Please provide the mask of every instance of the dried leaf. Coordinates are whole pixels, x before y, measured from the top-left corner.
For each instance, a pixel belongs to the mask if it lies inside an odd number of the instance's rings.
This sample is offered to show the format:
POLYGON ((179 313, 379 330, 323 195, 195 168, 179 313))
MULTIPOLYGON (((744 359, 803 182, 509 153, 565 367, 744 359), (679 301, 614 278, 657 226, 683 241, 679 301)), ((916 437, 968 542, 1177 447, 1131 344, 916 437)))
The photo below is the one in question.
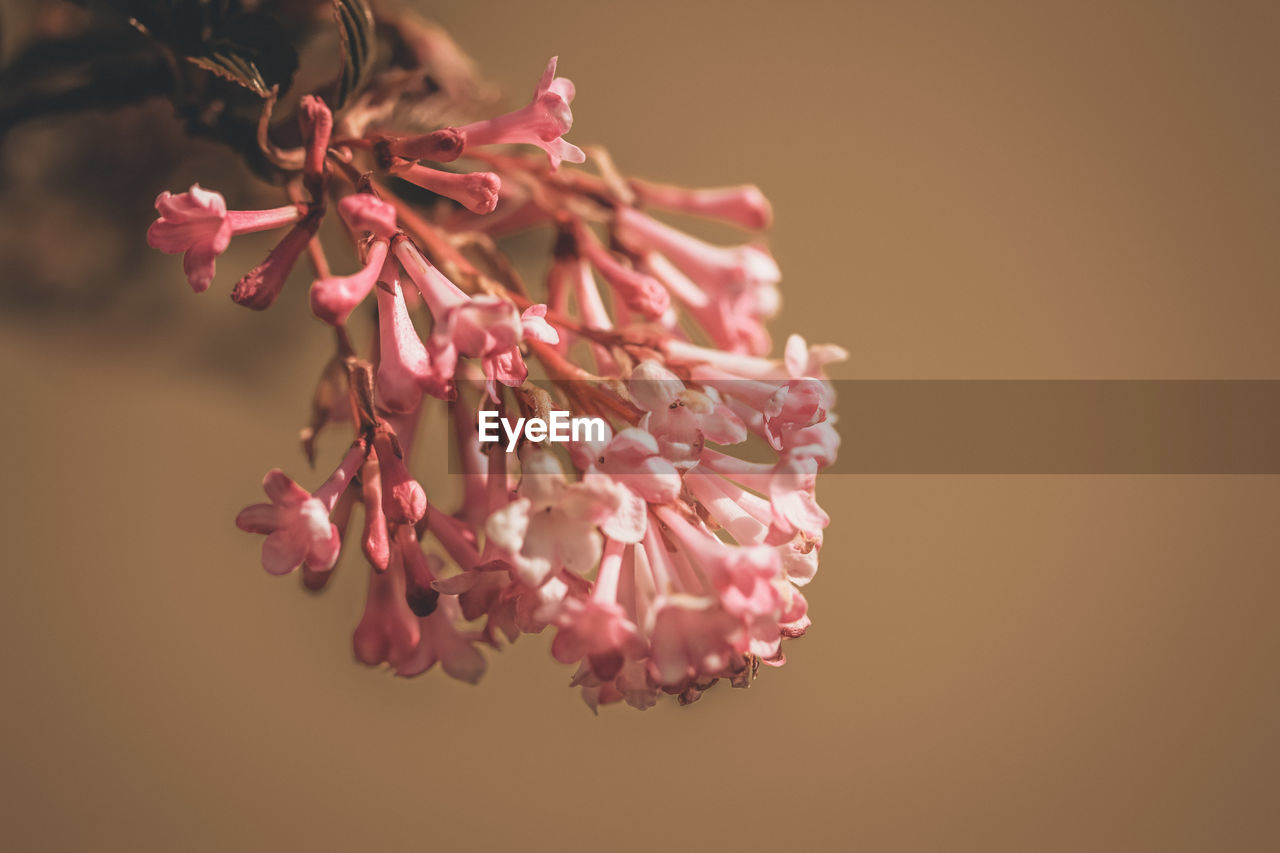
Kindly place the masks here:
POLYGON ((349 98, 360 90, 366 81, 373 64, 377 46, 373 15, 365 0, 332 0, 334 15, 338 24, 343 56, 343 64, 339 80, 336 108, 344 106, 349 98))
POLYGON ((232 52, 214 51, 208 55, 200 56, 186 56, 188 61, 224 79, 236 83, 253 92, 260 97, 266 98, 270 91, 261 73, 253 62, 232 52))

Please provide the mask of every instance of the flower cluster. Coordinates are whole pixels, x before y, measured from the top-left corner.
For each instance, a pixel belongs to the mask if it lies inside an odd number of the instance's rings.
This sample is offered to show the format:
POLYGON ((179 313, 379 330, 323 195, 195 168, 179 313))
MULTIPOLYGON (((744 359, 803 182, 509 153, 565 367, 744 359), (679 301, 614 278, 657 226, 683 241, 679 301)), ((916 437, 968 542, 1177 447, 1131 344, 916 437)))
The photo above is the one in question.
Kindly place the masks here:
POLYGON ((690 190, 624 178, 602 152, 592 154, 597 172, 561 169, 587 156, 562 137, 571 128, 574 87, 550 61, 525 108, 470 124, 397 137, 383 127, 340 139, 327 104, 309 95, 298 112, 303 140, 287 204, 271 210, 230 210, 221 194, 196 185, 180 195, 161 194, 147 239, 154 248, 184 255, 184 271, 196 293, 212 286, 216 259, 236 234, 288 228, 263 263, 242 277, 230 294, 237 303, 260 311, 273 305, 304 253, 315 271, 308 305, 317 319, 332 328, 337 349, 317 388, 303 446, 314 463, 322 432, 346 426, 350 444, 331 474, 311 493, 276 469, 262 483, 269 502, 247 507, 235 521, 247 532, 265 534, 261 564, 272 575, 300 571, 307 588, 323 589, 353 538, 369 567, 366 606, 352 638, 357 660, 411 677, 434 667, 473 683, 486 669, 482 649, 548 629, 555 660, 577 667, 572 679, 592 708, 613 701, 648 708, 665 692, 689 703, 719 679, 745 687, 763 665, 783 664, 783 639, 801 636, 810 622, 801 588, 814 578, 828 517, 815 499, 816 474, 834 460, 838 444, 824 364, 844 357, 843 350, 790 337, 776 358, 766 324, 778 311, 779 266, 759 241, 727 247, 708 244, 657 217, 668 212, 713 218, 755 233, 770 224, 770 206, 756 187, 690 190), (516 449, 480 439, 478 411, 534 417, 556 409, 605 420, 610 430, 560 447, 523 440, 516 449), (425 410, 447 405, 459 476, 429 492, 410 471, 411 448, 420 442, 425 410), (540 226, 554 247, 540 299, 496 247, 495 236, 540 226), (331 270, 319 229, 332 207, 360 257, 355 271, 331 270), (433 192, 439 200, 427 210, 404 201, 406 182, 433 192), (369 341, 360 343, 353 317, 377 315, 369 341), (451 485, 462 493, 453 511, 442 506, 451 485))

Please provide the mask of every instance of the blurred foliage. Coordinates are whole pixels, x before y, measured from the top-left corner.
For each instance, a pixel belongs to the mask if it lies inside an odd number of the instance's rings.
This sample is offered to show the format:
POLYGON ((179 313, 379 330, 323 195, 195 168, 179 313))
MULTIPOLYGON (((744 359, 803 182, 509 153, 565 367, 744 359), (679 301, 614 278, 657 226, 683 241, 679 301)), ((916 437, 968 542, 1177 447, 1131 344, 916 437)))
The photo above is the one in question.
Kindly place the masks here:
POLYGON ((173 177, 191 157, 201 158, 201 177, 246 207, 287 177, 264 153, 258 140, 259 122, 269 120, 273 142, 286 148, 300 143, 294 109, 302 93, 318 94, 332 106, 350 133, 386 124, 405 130, 428 129, 471 114, 488 98, 469 61, 443 31, 398 6, 389 10, 363 0, 0 0, 6 56, 0 75, 0 305, 28 310, 58 309, 97 313, 140 279, 136 272, 147 251, 142 235, 153 214, 151 202, 173 177), (234 153, 242 166, 216 152, 219 147, 234 153), (70 241, 76 251, 55 251, 70 241))

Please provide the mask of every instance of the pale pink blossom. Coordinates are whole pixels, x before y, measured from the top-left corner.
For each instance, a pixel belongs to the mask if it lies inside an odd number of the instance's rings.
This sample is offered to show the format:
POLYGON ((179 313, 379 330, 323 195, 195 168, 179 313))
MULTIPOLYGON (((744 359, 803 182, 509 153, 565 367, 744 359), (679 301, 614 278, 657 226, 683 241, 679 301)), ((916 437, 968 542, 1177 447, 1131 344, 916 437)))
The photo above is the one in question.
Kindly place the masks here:
POLYGON ((714 246, 629 207, 619 207, 615 217, 615 233, 619 242, 644 259, 644 265, 672 291, 703 323, 718 345, 731 350, 759 355, 767 351, 771 343, 762 322, 777 314, 779 303, 777 287, 781 275, 776 262, 764 247, 754 244, 728 247, 714 246))
POLYGON ((772 287, 782 278, 778 266, 766 249, 756 244, 728 247, 714 246, 629 207, 621 207, 615 215, 618 240, 638 251, 656 251, 669 259, 700 286, 724 293, 736 293, 740 291, 772 287))
POLYGON ((538 586, 562 569, 582 575, 595 566, 602 553, 603 538, 598 528, 615 514, 619 506, 618 495, 598 481, 567 483, 559 462, 552 452, 530 445, 521 452, 522 476, 515 500, 492 514, 485 525, 488 536, 508 557, 517 577, 527 585, 538 586))
POLYGON ((743 461, 709 449, 703 455, 702 464, 709 469, 741 485, 767 495, 773 527, 787 537, 798 531, 811 538, 816 538, 831 520, 817 502, 815 492, 819 463, 815 457, 803 452, 784 452, 775 465, 743 461))
POLYGON ((744 633, 737 619, 720 608, 714 598, 677 593, 658 597, 652 612, 652 622, 647 631, 650 637, 651 652, 648 671, 657 683, 664 686, 682 685, 694 678, 720 676, 735 657, 735 639, 744 633))
POLYGON ((747 439, 747 429, 741 417, 722 402, 698 390, 689 388, 673 373, 655 361, 645 361, 634 367, 628 382, 628 389, 634 401, 645 414, 640 426, 653 435, 657 441, 660 453, 683 471, 697 463, 706 439, 718 444, 735 444, 747 439))
POLYGON ((619 577, 622 568, 624 545, 611 540, 605 549, 592 593, 588 598, 566 597, 557 608, 553 623, 559 628, 551 649, 553 656, 562 663, 573 663, 586 658, 587 665, 598 679, 609 681, 618 674, 625 660, 636 660, 646 653, 647 645, 623 607, 617 601, 619 577))
POLYGON ((675 464, 663 456, 657 438, 647 430, 636 428, 627 428, 614 435, 606 435, 604 440, 571 444, 570 451, 576 465, 585 472, 602 474, 611 477, 635 493, 645 501, 655 503, 668 503, 676 499, 681 486, 680 474, 675 464))
POLYGON ((769 227, 772 220, 772 207, 758 187, 751 185, 717 188, 693 189, 634 179, 627 184, 640 202, 645 205, 672 211, 727 221, 749 230, 761 230, 769 227))
POLYGON ((524 310, 521 314, 521 329, 523 338, 553 345, 559 343, 559 333, 546 319, 548 309, 545 304, 534 304, 524 310))
POLYGON ((729 408, 735 412, 747 427, 768 441, 777 450, 783 449, 790 433, 819 424, 826 420, 829 408, 834 404, 834 395, 830 383, 810 378, 791 379, 782 382, 741 378, 710 367, 698 366, 690 371, 693 378, 704 385, 720 392, 729 408))
POLYGON ((809 345, 801 335, 793 334, 788 337, 782 359, 767 358, 738 352, 730 352, 696 344, 683 340, 669 340, 664 343, 664 351, 671 362, 687 365, 705 365, 715 368, 725 374, 746 379, 779 379, 824 378, 826 364, 847 360, 849 354, 844 348, 827 344, 809 345))

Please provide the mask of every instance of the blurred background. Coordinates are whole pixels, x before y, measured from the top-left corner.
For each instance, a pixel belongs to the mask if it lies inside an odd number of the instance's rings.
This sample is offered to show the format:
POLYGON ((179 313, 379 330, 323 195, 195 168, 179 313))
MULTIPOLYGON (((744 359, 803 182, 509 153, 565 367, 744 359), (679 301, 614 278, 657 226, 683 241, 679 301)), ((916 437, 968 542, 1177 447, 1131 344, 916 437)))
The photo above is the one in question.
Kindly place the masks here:
MULTIPOLYGON (((248 313, 225 298, 237 271, 257 264, 273 237, 236 239, 210 292, 193 297, 176 260, 145 248, 154 194, 190 185, 249 186, 244 166, 217 144, 187 141, 163 100, 23 123, 0 146, 0 379, 4 457, 0 846, 13 850, 649 849, 667 845, 742 850, 1270 850, 1280 844, 1280 689, 1276 674, 1280 480, 1262 476, 828 476, 818 494, 834 519, 809 598, 815 627, 747 691, 717 687, 695 706, 588 711, 539 635, 491 656, 488 676, 476 688, 433 674, 408 682, 355 664, 349 644, 363 601, 363 572, 342 571, 321 597, 261 571, 257 541, 231 525, 269 467, 306 474, 296 435, 331 338, 307 313, 303 270, 269 313, 248 313)), ((1280 8, 1271 3, 666 2, 422 3, 517 106, 551 54, 578 86, 572 142, 606 144, 624 172, 689 185, 758 182, 776 207, 770 243, 784 271, 784 310, 774 329, 849 348, 841 378, 1275 379, 1280 371, 1280 51, 1280 8)), ((2 3, 5 58, 44 21, 33 3, 2 3)))

